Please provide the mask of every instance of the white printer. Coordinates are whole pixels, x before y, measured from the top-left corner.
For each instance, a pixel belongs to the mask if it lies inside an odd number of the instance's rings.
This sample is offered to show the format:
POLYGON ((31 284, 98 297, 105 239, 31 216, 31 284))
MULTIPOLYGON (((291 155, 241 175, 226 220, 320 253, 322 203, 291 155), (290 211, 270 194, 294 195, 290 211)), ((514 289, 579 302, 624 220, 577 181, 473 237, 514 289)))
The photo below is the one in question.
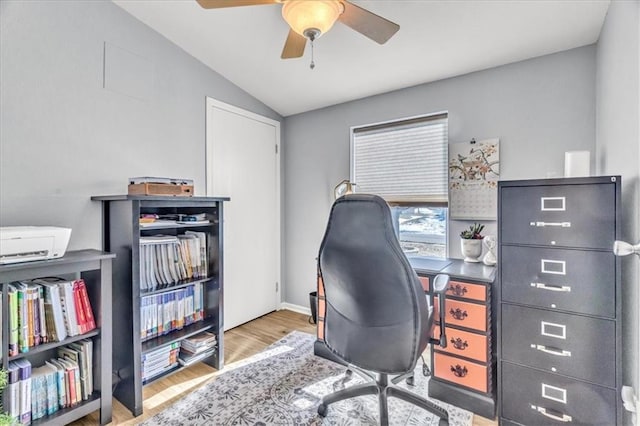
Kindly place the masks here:
POLYGON ((67 228, 47 226, 12 226, 8 227, 0 227, 0 264, 5 264, 30 261, 50 259, 61 257, 64 255, 71 235, 71 229, 67 228))

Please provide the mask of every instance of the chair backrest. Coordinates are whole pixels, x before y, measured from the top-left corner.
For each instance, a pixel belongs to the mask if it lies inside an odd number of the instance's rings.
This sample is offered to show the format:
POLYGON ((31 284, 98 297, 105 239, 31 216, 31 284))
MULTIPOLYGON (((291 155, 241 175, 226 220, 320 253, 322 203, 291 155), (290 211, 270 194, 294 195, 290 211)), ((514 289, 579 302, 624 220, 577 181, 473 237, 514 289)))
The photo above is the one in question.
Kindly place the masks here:
POLYGON ((398 374, 412 370, 428 342, 432 319, 423 288, 415 272, 409 263, 400 246, 395 233, 389 207, 383 199, 375 195, 351 194, 337 199, 332 208, 318 258, 319 268, 323 281, 326 300, 324 339, 329 349, 347 362, 366 369, 389 374, 398 374))

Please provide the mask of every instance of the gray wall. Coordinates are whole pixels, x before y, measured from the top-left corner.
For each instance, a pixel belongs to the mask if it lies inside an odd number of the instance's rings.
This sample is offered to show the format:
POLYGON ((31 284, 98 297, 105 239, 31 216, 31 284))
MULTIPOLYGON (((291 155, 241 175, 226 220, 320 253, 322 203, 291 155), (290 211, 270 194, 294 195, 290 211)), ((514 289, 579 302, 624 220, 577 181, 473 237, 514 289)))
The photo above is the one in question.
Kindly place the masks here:
MULTIPOLYGON (((640 2, 612 1, 597 46, 596 156, 597 172, 604 174, 622 174, 622 239, 635 244, 640 240, 640 43, 640 2)), ((622 259, 623 285, 623 358, 624 384, 633 385, 637 395, 640 390, 640 373, 638 363, 640 348, 640 329, 639 324, 640 296, 639 259, 634 255, 622 259)), ((631 424, 628 417, 625 424, 631 424)))
POLYGON ((0 9, 0 224, 4 226, 29 224, 66 226, 73 229, 69 248, 101 248, 100 204, 89 200, 91 195, 127 193, 127 178, 137 176, 168 176, 194 179, 196 195, 205 195, 205 96, 211 97, 277 120, 283 120, 279 115, 109 1, 1 1, 0 9), (103 70, 107 71, 107 81, 116 91, 103 89, 103 70), (105 64, 105 41, 109 47, 105 64))
MULTIPOLYGON (((449 111, 449 143, 496 137, 500 138, 501 179, 559 177, 563 175, 564 152, 570 150, 595 150, 595 45, 572 50, 393 92, 285 118, 284 135, 286 142, 284 179, 285 183, 285 301, 302 306, 308 306, 308 292, 314 290, 316 277, 315 260, 332 200, 332 188, 341 180, 349 177, 350 127, 440 111, 449 111)), ((457 234, 471 222, 452 221, 449 231, 450 257, 461 257, 457 234)), ((495 233, 495 222, 488 222, 487 234, 495 233)))

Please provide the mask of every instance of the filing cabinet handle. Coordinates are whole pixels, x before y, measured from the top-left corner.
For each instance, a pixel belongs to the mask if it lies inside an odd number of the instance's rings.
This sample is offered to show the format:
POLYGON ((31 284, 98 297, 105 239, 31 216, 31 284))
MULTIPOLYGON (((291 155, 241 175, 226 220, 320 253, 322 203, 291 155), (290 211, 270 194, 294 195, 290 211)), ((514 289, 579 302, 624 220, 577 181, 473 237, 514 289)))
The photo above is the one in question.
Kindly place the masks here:
POLYGON ((540 289, 559 292, 568 292, 572 291, 570 286, 557 286, 549 285, 542 283, 533 283, 529 284, 533 287, 540 289))
POLYGON ((563 227, 563 228, 567 227, 571 227, 571 222, 543 222, 537 221, 539 222, 530 222, 530 226, 541 227, 563 227))
POLYGON ((571 356, 571 352, 566 350, 558 350, 547 348, 546 346, 542 345, 531 344, 531 348, 550 354, 565 357, 569 357, 571 356))
POLYGON ((571 416, 566 414, 562 414, 562 416, 557 416, 551 413, 547 412, 547 410, 543 407, 538 407, 532 406, 533 409, 535 407, 536 411, 537 411, 547 417, 558 421, 565 422, 572 422, 572 418, 571 416))

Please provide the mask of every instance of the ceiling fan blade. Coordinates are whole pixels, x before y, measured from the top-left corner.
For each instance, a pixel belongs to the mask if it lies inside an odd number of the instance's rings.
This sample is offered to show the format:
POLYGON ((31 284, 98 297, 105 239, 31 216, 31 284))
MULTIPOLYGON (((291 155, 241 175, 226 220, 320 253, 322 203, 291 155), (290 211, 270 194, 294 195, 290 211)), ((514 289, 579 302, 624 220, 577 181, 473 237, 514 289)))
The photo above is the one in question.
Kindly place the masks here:
POLYGON ((307 40, 307 39, 291 29, 290 30, 284 46, 281 56, 282 59, 297 58, 303 56, 307 40))
POLYGON ((384 44, 387 41, 399 30, 400 26, 397 24, 371 12, 345 0, 341 0, 344 5, 344 12, 339 16, 338 20, 358 32, 375 41, 380 44, 384 44))
POLYGON ((202 7, 206 9, 222 8, 242 6, 260 5, 269 4, 274 4, 279 2, 276 0, 196 0, 200 5, 202 7))

